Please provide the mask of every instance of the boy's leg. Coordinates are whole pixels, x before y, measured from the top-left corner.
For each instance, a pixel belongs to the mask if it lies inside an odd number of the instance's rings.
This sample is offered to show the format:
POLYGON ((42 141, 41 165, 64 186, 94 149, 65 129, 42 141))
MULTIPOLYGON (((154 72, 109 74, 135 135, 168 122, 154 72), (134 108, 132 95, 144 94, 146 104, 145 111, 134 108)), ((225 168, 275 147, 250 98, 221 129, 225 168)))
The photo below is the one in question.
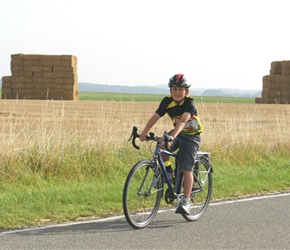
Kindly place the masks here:
POLYGON ((193 182, 194 182, 193 177, 192 171, 183 170, 184 182, 184 198, 190 198, 192 190, 193 182))
POLYGON ((190 214, 191 209, 190 200, 194 179, 192 170, 193 170, 196 155, 200 145, 200 135, 184 137, 181 135, 181 139, 179 151, 179 164, 182 170, 183 170, 184 182, 184 198, 182 204, 177 208, 176 212, 179 213, 183 213, 190 214))

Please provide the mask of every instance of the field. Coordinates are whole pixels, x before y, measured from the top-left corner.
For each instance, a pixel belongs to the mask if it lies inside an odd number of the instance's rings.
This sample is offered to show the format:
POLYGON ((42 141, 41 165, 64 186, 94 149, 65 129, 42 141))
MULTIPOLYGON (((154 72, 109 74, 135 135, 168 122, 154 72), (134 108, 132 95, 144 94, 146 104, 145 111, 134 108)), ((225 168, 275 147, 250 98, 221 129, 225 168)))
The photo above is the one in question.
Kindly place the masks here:
MULTIPOLYGON (((0 201, 2 205, 0 209, 0 228, 12 228, 36 225, 53 221, 55 222, 84 219, 88 217, 101 217, 122 212, 121 198, 123 185, 128 171, 137 160, 151 156, 147 143, 138 143, 141 147, 140 151, 135 150, 128 141, 133 125, 141 129, 157 107, 158 102, 126 101, 92 101, 88 100, 68 101, 0 100, 0 164, 0 201)), ((196 102, 199 116, 204 126, 202 151, 210 151, 214 170, 214 200, 281 191, 290 191, 290 170, 289 166, 290 154, 290 112, 289 105, 278 105, 196 102)), ((169 117, 163 117, 152 131, 158 135, 171 128, 169 117)))
MULTIPOLYGON (((1 129, 0 133, 1 153, 5 155, 20 151, 30 146, 41 145, 49 140, 55 145, 68 145, 77 140, 88 147, 108 147, 117 148, 123 146, 130 134, 133 124, 141 129, 157 107, 158 103, 154 102, 86 101, 44 101, 22 100, 1 100, 0 113, 1 129)), ((204 126, 203 141, 202 149, 213 152, 220 151, 226 148, 263 145, 263 147, 271 148, 278 145, 288 145, 290 119, 288 119, 290 112, 289 105, 240 104, 210 103, 197 103, 199 115, 204 126)), ((164 117, 155 127, 154 132, 159 134, 170 129, 170 121, 168 117, 164 117)))

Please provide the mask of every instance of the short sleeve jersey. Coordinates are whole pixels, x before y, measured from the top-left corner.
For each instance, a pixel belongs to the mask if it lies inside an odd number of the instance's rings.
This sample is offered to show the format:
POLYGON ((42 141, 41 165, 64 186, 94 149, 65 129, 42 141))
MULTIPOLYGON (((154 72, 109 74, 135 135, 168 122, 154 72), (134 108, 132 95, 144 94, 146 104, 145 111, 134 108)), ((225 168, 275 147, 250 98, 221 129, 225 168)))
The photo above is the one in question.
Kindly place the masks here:
POLYGON ((185 95, 187 96, 180 102, 175 102, 170 94, 169 96, 164 97, 159 106, 156 112, 160 117, 164 116, 167 113, 171 119, 174 127, 176 124, 180 119, 184 112, 187 112, 191 114, 190 118, 185 125, 183 130, 180 132, 183 134, 192 134, 190 135, 201 133, 202 131, 202 125, 197 115, 197 110, 194 103, 194 99, 189 95, 185 95))

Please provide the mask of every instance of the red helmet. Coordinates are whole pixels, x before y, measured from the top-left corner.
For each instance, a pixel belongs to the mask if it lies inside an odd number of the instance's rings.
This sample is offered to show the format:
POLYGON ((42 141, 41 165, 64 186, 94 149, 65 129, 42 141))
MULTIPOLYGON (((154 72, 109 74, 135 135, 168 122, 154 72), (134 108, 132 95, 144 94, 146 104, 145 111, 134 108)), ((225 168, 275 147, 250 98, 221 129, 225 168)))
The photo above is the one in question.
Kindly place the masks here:
POLYGON ((170 78, 168 85, 170 88, 173 87, 180 87, 189 88, 191 85, 187 83, 187 79, 186 79, 184 74, 179 74, 181 73, 177 74, 176 74, 170 78))

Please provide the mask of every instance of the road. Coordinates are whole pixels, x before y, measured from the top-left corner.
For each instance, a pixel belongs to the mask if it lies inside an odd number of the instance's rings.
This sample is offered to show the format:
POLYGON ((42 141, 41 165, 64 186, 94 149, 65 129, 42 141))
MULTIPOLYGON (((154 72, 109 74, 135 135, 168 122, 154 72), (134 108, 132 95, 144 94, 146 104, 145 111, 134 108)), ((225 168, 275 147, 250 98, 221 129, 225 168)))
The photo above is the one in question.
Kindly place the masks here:
POLYGON ((130 227, 123 216, 99 220, 50 226, 38 228, 33 228, 4 232, 0 233, 0 249, 97 249, 290 249, 290 193, 277 194, 238 200, 233 200, 222 202, 212 203, 205 214, 199 221, 193 222, 188 222, 172 210, 161 211, 146 229, 136 230, 130 227))

